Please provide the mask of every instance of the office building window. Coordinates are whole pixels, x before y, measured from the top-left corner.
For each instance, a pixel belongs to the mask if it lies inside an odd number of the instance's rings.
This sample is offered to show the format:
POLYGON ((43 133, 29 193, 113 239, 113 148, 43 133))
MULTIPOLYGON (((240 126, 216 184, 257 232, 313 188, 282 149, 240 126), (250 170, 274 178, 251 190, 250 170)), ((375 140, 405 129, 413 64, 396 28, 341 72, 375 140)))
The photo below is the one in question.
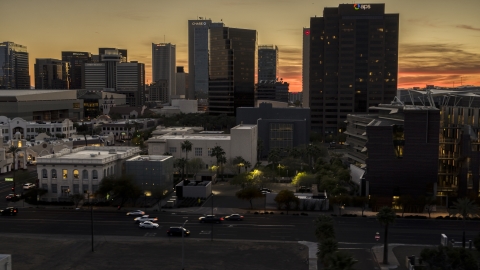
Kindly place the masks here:
POLYGON ((52 179, 57 179, 57 174, 55 169, 52 169, 51 171, 52 175, 52 179))
POLYGON ((65 169, 62 170, 63 179, 67 179, 68 175, 68 171, 65 169))
POLYGON ((169 152, 172 153, 176 153, 176 147, 169 147, 169 152))
POLYGON ((57 184, 51 184, 51 192, 54 193, 58 193, 57 186, 57 184))
POLYGON ((73 175, 74 179, 79 179, 79 171, 77 170, 73 170, 73 175))
POLYGON ((195 156, 202 156, 202 148, 196 148, 194 149, 195 153, 195 156))
POLYGON ((292 148, 293 146, 293 124, 283 123, 270 123, 270 146, 272 149, 275 148, 292 148))
POLYGON ((79 188, 79 184, 74 184, 73 187, 73 193, 75 194, 79 194, 80 193, 79 188))
POLYGON ((82 173, 82 179, 84 180, 88 180, 88 171, 87 170, 83 170, 82 173))
POLYGON ((82 192, 84 193, 88 193, 88 184, 84 184, 83 186, 82 184, 82 192))
POLYGON ((47 177, 48 179, 47 171, 48 170, 44 169, 42 171, 42 178, 46 179, 47 177))
POLYGON ((92 185, 92 193, 95 193, 98 189, 98 185, 92 185))
POLYGON ((95 180, 99 179, 98 178, 98 174, 97 170, 93 170, 92 173, 92 178, 95 180))
POLYGON ((48 184, 42 184, 42 189, 47 190, 48 193, 48 184))

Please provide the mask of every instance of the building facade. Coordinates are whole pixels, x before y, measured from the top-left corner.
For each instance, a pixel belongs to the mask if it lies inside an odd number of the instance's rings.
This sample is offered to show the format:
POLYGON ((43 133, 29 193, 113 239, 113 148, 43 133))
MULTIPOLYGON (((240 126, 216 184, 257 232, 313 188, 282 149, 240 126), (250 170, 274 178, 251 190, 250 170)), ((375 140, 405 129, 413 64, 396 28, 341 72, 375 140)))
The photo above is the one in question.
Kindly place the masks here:
POLYGON ((81 68, 82 68, 82 89, 93 90, 101 90, 105 89, 107 85, 106 82, 106 70, 105 63, 84 63, 81 68))
POLYGON ((176 79, 176 89, 174 93, 173 94, 174 97, 180 97, 185 98, 188 92, 188 86, 189 74, 184 72, 184 67, 182 66, 177 66, 176 79))
POLYGON ((20 139, 24 139, 29 141, 33 139, 41 133, 48 133, 54 136, 58 136, 66 138, 70 137, 76 133, 76 129, 73 125, 72 121, 68 119, 64 119, 63 121, 51 121, 47 122, 39 121, 35 122, 31 121, 27 121, 21 118, 15 118, 11 119, 5 116, 0 116, 0 125, 1 133, 3 137, 3 143, 13 139, 15 134, 20 133, 20 139))
POLYGON ((210 60, 209 73, 208 110, 209 114, 216 115, 220 114, 235 115, 237 107, 254 107, 255 101, 255 92, 257 60, 257 31, 253 30, 224 27, 210 28, 210 37, 209 54, 210 60))
POLYGON ((0 43, 0 89, 30 89, 29 61, 27 47, 16 43, 7 41, 0 43))
POLYGON ((63 61, 49 58, 45 59, 38 59, 37 57, 34 67, 35 85, 35 89, 70 89, 70 83, 71 79, 69 73, 70 75, 70 63, 63 61))
POLYGON ((205 134, 182 134, 176 135, 172 134, 168 134, 160 136, 154 136, 147 141, 149 154, 154 155, 162 155, 165 153, 169 153, 176 159, 185 157, 185 152, 182 151, 181 145, 186 139, 192 143, 192 151, 189 155, 189 159, 200 158, 205 164, 205 170, 217 164, 215 157, 211 157, 211 152, 214 147, 219 146, 225 151, 225 156, 228 162, 239 155, 252 164, 256 164, 257 160, 257 125, 245 125, 241 124, 231 129, 231 134, 227 135, 205 134))
POLYGON ((258 125, 258 140, 262 142, 263 148, 259 156, 262 158, 266 158, 271 149, 278 148, 289 149, 303 145, 308 145, 310 137, 310 110, 307 108, 274 108, 270 103, 260 103, 259 108, 238 108, 236 118, 237 124, 242 124, 258 125))
POLYGON ((126 95, 126 101, 127 105, 136 107, 144 105, 145 101, 145 66, 143 63, 139 63, 134 61, 127 63, 121 63, 117 64, 116 71, 116 92, 122 94, 126 95))
POLYGON ((171 156, 147 155, 132 157, 126 161, 126 174, 133 176, 134 180, 141 188, 144 193, 148 194, 153 192, 158 193, 159 191, 163 194, 165 194, 174 188, 173 170, 174 162, 174 158, 171 156))
POLYGON ((314 17, 310 19, 309 90, 309 103, 303 106, 312 108, 311 129, 325 136, 335 135, 342 131, 347 115, 354 112, 368 112, 369 107, 391 102, 396 95, 398 71, 398 44, 399 14, 385 14, 385 4, 376 4, 362 5, 360 9, 357 4, 341 4, 335 8, 324 8, 323 17, 314 17))
POLYGON ((256 101, 263 100, 267 100, 283 102, 288 102, 289 92, 289 85, 287 82, 279 81, 265 81, 260 81, 256 86, 256 101))
POLYGON ((371 109, 378 110, 378 114, 348 114, 346 134, 347 158, 359 168, 365 171, 361 188, 361 195, 376 197, 376 206, 387 205, 395 205, 398 198, 402 196, 408 195, 418 199, 423 196, 434 196, 437 192, 437 180, 438 176, 440 111, 434 107, 415 106, 394 104, 390 105, 382 104, 371 109))
POLYGON ((279 71, 279 64, 278 66, 279 58, 278 47, 274 45, 258 45, 258 82, 267 81, 277 81, 279 74, 278 69, 279 71))
POLYGON ((309 107, 309 75, 310 69, 309 71, 310 53, 310 28, 303 28, 302 33, 302 89, 302 106, 305 107, 309 107))
POLYGON ((84 118, 83 100, 77 98, 77 91, 73 90, 0 90, 0 114, 9 118, 14 118, 19 117, 29 121, 50 121, 63 120, 67 118, 73 120, 79 120, 84 118))
POLYGON ((201 18, 197 20, 188 20, 188 57, 189 87, 185 97, 188 99, 206 99, 208 95, 209 61, 209 29, 215 27, 223 27, 223 23, 214 23, 209 19, 201 18))
POLYGON ((58 153, 40 157, 37 157, 37 171, 39 178, 39 185, 42 189, 46 189, 48 193, 42 196, 42 200, 51 201, 70 200, 69 195, 86 193, 93 194, 97 191, 100 183, 103 178, 109 176, 119 176, 125 172, 125 164, 126 160, 139 153, 140 149, 136 147, 96 147, 89 146, 72 149, 66 149, 58 153))
POLYGON ((87 52, 67 51, 62 51, 62 61, 70 63, 69 73, 70 81, 70 85, 69 89, 82 89, 83 76, 82 69, 82 65, 92 61, 91 53, 87 52))
POLYGON ((176 45, 169 43, 157 43, 159 44, 152 43, 152 78, 153 82, 160 80, 167 80, 169 95, 170 96, 175 92, 176 88, 176 45))

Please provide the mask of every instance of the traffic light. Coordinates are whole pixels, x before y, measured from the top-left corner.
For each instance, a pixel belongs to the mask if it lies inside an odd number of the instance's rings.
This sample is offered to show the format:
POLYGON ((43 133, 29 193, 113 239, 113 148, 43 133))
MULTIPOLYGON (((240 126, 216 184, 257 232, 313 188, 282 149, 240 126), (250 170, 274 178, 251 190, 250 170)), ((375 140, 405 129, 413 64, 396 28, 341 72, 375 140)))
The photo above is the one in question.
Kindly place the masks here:
POLYGON ((15 192, 15 187, 13 187, 11 188, 12 192, 15 192))

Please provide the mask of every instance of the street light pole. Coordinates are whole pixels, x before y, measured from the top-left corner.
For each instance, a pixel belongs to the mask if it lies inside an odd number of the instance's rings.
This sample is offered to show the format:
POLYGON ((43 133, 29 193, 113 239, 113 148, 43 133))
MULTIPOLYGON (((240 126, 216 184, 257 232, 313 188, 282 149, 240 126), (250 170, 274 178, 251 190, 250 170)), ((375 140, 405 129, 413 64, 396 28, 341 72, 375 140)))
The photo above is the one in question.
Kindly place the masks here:
MULTIPOLYGON (((212 191, 211 197, 212 201, 211 199, 211 213, 213 217, 213 200, 214 194, 212 191)), ((211 224, 211 241, 213 241, 213 221, 211 224)))
POLYGON ((182 228, 182 232, 181 230, 182 236, 182 270, 184 270, 184 238, 185 230, 184 228, 185 224, 189 221, 187 220, 183 223, 182 228))

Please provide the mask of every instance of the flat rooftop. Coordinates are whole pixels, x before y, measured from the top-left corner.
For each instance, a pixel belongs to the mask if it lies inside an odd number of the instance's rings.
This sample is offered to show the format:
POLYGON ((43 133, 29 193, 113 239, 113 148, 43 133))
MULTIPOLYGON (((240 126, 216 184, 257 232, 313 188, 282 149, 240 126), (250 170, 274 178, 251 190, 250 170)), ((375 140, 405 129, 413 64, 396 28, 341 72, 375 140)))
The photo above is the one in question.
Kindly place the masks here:
POLYGON ((172 156, 156 155, 141 155, 143 156, 138 156, 131 158, 127 160, 128 162, 133 161, 131 162, 138 161, 155 161, 159 162, 164 161, 170 158, 174 158, 172 156))
POLYGON ((153 137, 150 139, 165 139, 176 140, 174 139, 183 140, 230 140, 232 136, 228 135, 205 135, 199 134, 179 135, 172 135, 168 134, 166 135, 153 137))
POLYGON ((58 153, 53 154, 40 157, 37 158, 37 164, 52 164, 65 163, 78 164, 76 163, 85 164, 103 164, 119 159, 124 159, 132 156, 142 151, 137 147, 121 147, 123 146, 107 147, 86 146, 73 149, 65 149, 58 153))
POLYGON ((257 126, 255 125, 245 124, 241 124, 239 125, 238 125, 232 128, 233 129, 251 129, 257 126))

